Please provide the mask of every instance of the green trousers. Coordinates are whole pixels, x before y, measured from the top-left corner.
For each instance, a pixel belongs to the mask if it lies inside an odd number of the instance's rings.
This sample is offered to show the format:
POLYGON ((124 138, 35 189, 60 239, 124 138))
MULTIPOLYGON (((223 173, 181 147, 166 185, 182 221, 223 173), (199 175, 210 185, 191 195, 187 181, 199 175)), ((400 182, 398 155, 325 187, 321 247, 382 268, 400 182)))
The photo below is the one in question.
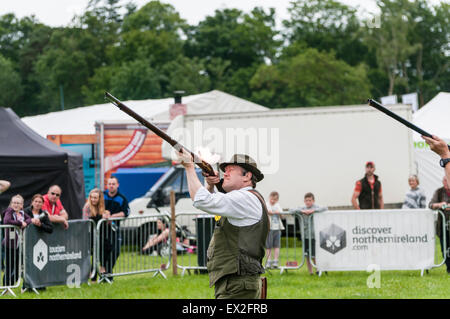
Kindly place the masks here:
POLYGON ((216 282, 215 287, 215 299, 260 299, 261 289, 261 280, 259 275, 246 276, 232 275, 228 275, 221 278, 216 282))

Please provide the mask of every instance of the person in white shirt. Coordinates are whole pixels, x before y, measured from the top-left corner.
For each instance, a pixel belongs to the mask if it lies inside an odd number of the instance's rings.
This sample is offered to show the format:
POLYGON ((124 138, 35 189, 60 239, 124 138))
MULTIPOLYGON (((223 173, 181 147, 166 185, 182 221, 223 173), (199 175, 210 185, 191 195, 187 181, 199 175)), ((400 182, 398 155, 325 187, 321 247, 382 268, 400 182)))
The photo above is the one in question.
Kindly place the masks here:
POLYGON ((222 181, 217 173, 213 176, 206 176, 207 186, 202 185, 196 173, 192 157, 186 150, 178 153, 179 159, 186 171, 189 191, 194 207, 214 215, 218 216, 214 234, 209 244, 207 255, 207 265, 210 281, 210 287, 215 286, 215 298, 220 299, 259 299, 261 295, 261 283, 260 274, 264 273, 262 262, 265 252, 265 245, 269 229, 269 219, 264 199, 255 189, 256 183, 262 180, 264 176, 257 167, 256 163, 249 155, 235 154, 229 162, 221 163, 219 167, 224 172, 222 181), (215 185, 220 184, 225 193, 214 192, 215 185))
POLYGON ((266 245, 267 249, 266 256, 267 254, 266 268, 278 268, 278 260, 280 251, 281 237, 281 230, 284 230, 284 227, 281 218, 282 209, 279 203, 279 192, 274 191, 269 194, 269 200, 266 204, 270 218, 270 231, 268 236, 266 245), (271 254, 273 249, 273 255, 271 254))
POLYGON ((8 181, 4 180, 0 180, 0 194, 6 191, 11 185, 12 184, 8 181))

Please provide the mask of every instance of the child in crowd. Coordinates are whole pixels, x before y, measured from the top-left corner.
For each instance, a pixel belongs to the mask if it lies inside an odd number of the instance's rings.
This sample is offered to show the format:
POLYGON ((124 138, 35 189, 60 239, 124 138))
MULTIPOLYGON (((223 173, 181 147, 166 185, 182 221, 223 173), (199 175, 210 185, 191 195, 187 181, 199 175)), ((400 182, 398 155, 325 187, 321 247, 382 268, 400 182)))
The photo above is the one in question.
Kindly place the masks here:
POLYGON ((314 195, 310 192, 309 192, 304 195, 304 202, 305 206, 301 207, 297 210, 304 214, 306 218, 303 218, 304 222, 304 226, 303 229, 305 241, 303 244, 305 249, 307 266, 310 275, 314 274, 309 256, 315 264, 315 247, 314 226, 313 221, 312 214, 322 212, 328 209, 325 207, 321 207, 315 204, 315 199, 314 195), (309 246, 309 239, 311 239, 311 249, 309 246), (309 226, 311 229, 311 234, 309 234, 309 226))
POLYGON ((270 219, 270 230, 268 235, 266 244, 267 250, 267 257, 266 268, 278 268, 278 261, 280 249, 281 235, 281 230, 285 230, 281 220, 281 215, 282 209, 279 203, 279 196, 278 192, 274 191, 269 194, 269 200, 266 204, 268 212, 270 219), (273 249, 273 255, 271 254, 273 249))
MULTIPOLYGON (((6 250, 6 262, 3 279, 3 285, 8 286, 14 285, 20 277, 19 270, 19 236, 18 231, 13 228, 9 228, 4 232, 6 233, 2 243, 6 250)), ((4 211, 3 216, 4 216, 3 223, 5 225, 13 225, 23 229, 31 223, 31 218, 23 212, 24 198, 20 195, 16 195, 11 198, 9 207, 4 211)))

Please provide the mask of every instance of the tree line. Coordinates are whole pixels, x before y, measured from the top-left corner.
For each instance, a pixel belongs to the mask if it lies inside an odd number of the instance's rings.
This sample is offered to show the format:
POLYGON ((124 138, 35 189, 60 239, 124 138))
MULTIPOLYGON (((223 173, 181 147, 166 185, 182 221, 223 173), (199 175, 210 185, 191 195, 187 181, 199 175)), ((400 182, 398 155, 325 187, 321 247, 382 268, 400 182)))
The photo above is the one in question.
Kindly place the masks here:
POLYGON ((39 114, 57 110, 102 103, 105 89, 122 100, 172 97, 175 90, 183 90, 189 95, 217 89, 271 108, 356 104, 365 103, 368 97, 378 98, 386 95, 418 92, 421 107, 440 91, 450 91, 450 4, 442 2, 438 5, 431 5, 425 0, 376 0, 381 13, 377 16, 361 17, 357 9, 334 0, 294 0, 288 8, 289 17, 277 28, 275 10, 256 7, 248 13, 232 8, 220 9, 195 25, 189 25, 171 5, 158 1, 151 1, 139 8, 131 2, 121 5, 119 0, 90 0, 83 14, 75 16, 66 27, 50 27, 40 22, 33 16, 18 18, 13 13, 0 16, 0 105, 13 108, 19 116, 39 114))

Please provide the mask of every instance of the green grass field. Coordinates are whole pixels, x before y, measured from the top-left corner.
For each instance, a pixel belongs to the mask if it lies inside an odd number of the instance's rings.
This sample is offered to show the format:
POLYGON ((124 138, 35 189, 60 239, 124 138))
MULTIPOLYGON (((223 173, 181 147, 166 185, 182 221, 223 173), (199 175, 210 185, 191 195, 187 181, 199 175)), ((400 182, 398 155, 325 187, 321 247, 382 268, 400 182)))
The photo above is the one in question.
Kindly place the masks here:
MULTIPOLYGON (((309 275, 305 264, 299 270, 290 270, 281 274, 279 270, 268 270, 265 275, 268 280, 268 298, 273 299, 371 299, 384 298, 388 299, 429 298, 450 298, 450 277, 447 273, 444 266, 430 270, 429 274, 420 275, 420 271, 382 271, 380 277, 380 288, 368 288, 367 281, 370 274, 362 271, 346 272, 328 272, 320 277, 316 275, 309 275)), ((173 275, 171 266, 166 272, 167 280, 160 275, 153 277, 153 273, 134 275, 120 276, 116 277, 112 285, 106 283, 82 284, 80 288, 70 288, 63 286, 49 287, 38 295, 32 292, 20 293, 20 289, 13 289, 17 296, 6 295, 0 298, 35 299, 39 298, 48 299, 209 299, 214 298, 213 288, 209 288, 208 274, 186 274, 181 276, 181 269, 178 270, 178 276, 173 275)), ((179 263, 196 263, 197 255, 178 256, 179 263)), ((297 260, 301 260, 301 244, 299 241, 295 253, 297 260)), ((439 246, 436 246, 436 263, 442 260, 439 246)), ((282 250, 281 259, 282 264, 287 260, 286 251, 282 250)), ((123 261, 130 257, 126 252, 120 256, 123 261)), ((293 260, 294 252, 291 248, 289 260, 293 260)), ((294 244, 290 241, 290 247, 294 244)))

